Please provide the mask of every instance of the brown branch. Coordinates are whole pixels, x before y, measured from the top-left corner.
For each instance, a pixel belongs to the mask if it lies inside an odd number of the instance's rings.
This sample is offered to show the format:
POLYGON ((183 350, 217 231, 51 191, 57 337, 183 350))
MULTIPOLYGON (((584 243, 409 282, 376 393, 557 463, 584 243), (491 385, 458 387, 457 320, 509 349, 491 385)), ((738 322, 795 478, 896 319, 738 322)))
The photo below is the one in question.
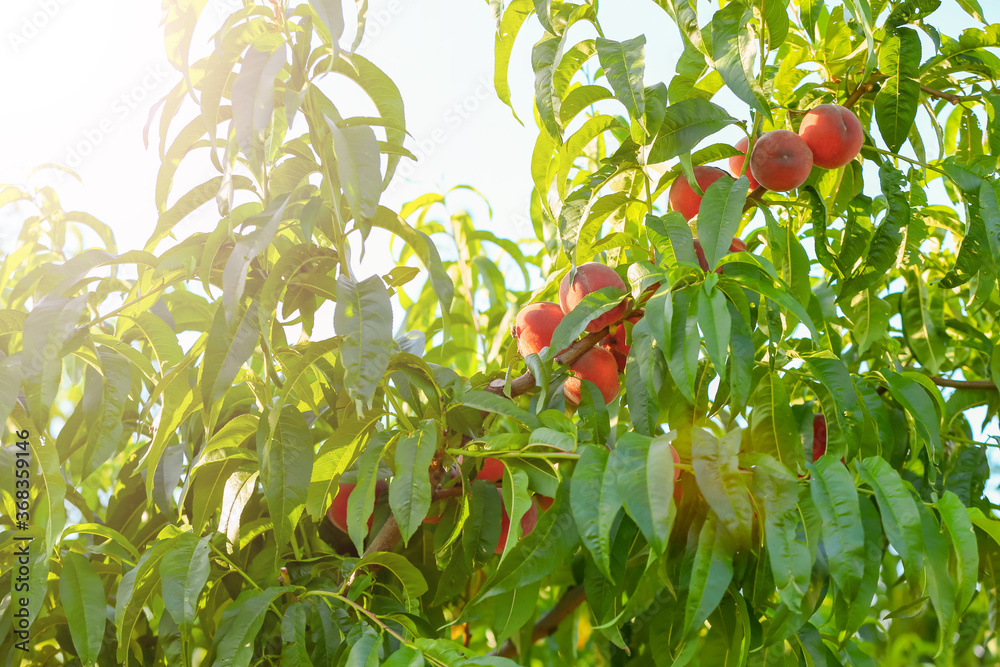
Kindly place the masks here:
POLYGON ((874 73, 868 80, 858 85, 858 86, 844 102, 843 106, 850 108, 860 100, 864 95, 869 93, 874 90, 877 82, 885 77, 878 73, 874 73))
POLYGON ((743 209, 744 214, 756 206, 767 206, 767 202, 762 199, 763 194, 768 190, 762 186, 757 186, 748 196, 747 201, 743 209))
POLYGON ((456 485, 456 486, 448 488, 434 490, 432 496, 433 501, 437 501, 443 499, 462 496, 465 492, 465 489, 460 485, 456 485))
POLYGON ((955 380, 946 378, 930 376, 931 381, 938 386, 962 389, 987 390, 997 390, 997 386, 994 382, 987 380, 955 380))
MULTIPOLYGON (((617 326, 631 317, 644 314, 643 309, 637 308, 626 313, 621 319, 597 332, 590 333, 558 354, 553 360, 558 364, 570 366, 609 334, 612 326, 617 326)), ((518 396, 532 390, 537 384, 531 371, 528 371, 511 381, 510 397, 518 396)), ((495 379, 484 390, 502 396, 503 396, 506 382, 502 379, 495 379)))
POLYGON ((982 99, 978 96, 963 96, 955 94, 943 92, 929 87, 922 84, 920 86, 921 90, 930 96, 945 100, 955 105, 959 105, 964 101, 976 101, 982 99))
MULTIPOLYGON (((586 599, 584 585, 577 585, 567 590, 563 596, 556 605, 540 618, 533 628, 531 639, 532 644, 555 633, 561 622, 571 615, 586 599)), ((513 658, 517 653, 517 648, 509 638, 494 654, 500 657, 513 658)))

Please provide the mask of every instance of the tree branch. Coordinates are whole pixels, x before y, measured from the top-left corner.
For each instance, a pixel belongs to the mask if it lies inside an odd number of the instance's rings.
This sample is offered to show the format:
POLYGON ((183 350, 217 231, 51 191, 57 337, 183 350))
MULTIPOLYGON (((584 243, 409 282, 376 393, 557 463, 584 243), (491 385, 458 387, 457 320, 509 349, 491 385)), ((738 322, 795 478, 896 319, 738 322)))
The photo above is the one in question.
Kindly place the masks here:
MULTIPOLYGON (((562 621, 568 617, 585 601, 586 596, 583 584, 569 588, 556 605, 540 618, 533 628, 531 639, 532 644, 553 634, 558 628, 562 621)), ((509 638, 494 654, 500 657, 512 658, 517 654, 517 648, 509 638)))
POLYGON ((997 386, 994 382, 987 380, 956 380, 940 377, 930 376, 931 381, 936 385, 944 387, 963 389, 986 390, 998 390, 997 386))
MULTIPOLYGON (((609 334, 612 326, 617 326, 631 317, 645 314, 642 308, 636 308, 624 315, 621 319, 597 332, 590 333, 557 355, 553 360, 558 364, 570 366, 609 334)), ((526 372, 512 381, 510 394, 511 398, 526 393, 536 386, 535 378, 530 371, 526 372)), ((495 379, 484 390, 504 397, 505 380, 501 379, 495 379)))

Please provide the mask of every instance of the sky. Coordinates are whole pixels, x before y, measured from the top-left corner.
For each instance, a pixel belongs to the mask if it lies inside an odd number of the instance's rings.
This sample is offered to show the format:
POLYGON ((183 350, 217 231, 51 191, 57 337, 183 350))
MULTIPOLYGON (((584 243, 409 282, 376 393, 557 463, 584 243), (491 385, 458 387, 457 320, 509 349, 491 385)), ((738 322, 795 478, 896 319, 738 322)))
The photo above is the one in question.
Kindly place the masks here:
MULTIPOLYGON (((0 68, 8 91, 16 91, 0 107, 0 183, 24 183, 33 167, 49 162, 67 165, 79 173, 82 183, 53 170, 32 177, 32 183, 55 185, 66 210, 84 210, 114 228, 120 250, 142 247, 155 225, 154 187, 159 163, 157 126, 152 127, 148 149, 142 134, 151 108, 179 79, 164 54, 159 0, 112 0, 103 4, 78 0, 5 0, 0 19, 0 68)), ((483 193, 492 206, 492 219, 474 194, 452 194, 448 202, 473 210, 477 224, 514 240, 533 236, 527 210, 531 185, 528 166, 537 131, 532 118, 533 90, 529 48, 542 33, 536 21, 528 21, 517 40, 510 66, 512 101, 522 126, 493 91, 493 18, 484 0, 370 0, 366 36, 359 52, 384 70, 400 88, 405 105, 410 149, 421 158, 416 164, 404 161, 381 203, 393 209, 422 194, 467 183, 483 193)), ((646 82, 669 81, 683 46, 667 14, 650 0, 614 0, 614 12, 606 2, 601 17, 606 36, 620 41, 646 32, 646 82)), ((209 52, 212 25, 240 5, 241 0, 208 0, 192 49, 194 59, 209 52)), ((202 152, 182 163, 171 200, 216 174, 202 152)), ((933 21, 952 36, 974 23, 952 0, 945 0, 933 21)), ((178 229, 180 234, 214 229, 219 217, 209 204, 178 229)), ((9 214, 0 214, 0 251, 6 251, 18 230, 9 214)), ((387 253, 372 253, 362 276, 381 271, 387 253)), ((345 91, 345 116, 363 110, 366 103, 345 91)), ((984 1, 987 21, 1000 22, 1000 2, 984 1)), ((722 91, 716 101, 731 109, 746 108, 722 91)), ((173 132, 194 116, 189 102, 173 132)), ((351 43, 354 27, 349 16, 343 44, 351 43)), ((718 138, 736 140, 740 131, 732 128, 718 138)), ((374 232, 369 247, 386 242, 374 232)), ((707 17, 714 7, 701 0, 707 17)))

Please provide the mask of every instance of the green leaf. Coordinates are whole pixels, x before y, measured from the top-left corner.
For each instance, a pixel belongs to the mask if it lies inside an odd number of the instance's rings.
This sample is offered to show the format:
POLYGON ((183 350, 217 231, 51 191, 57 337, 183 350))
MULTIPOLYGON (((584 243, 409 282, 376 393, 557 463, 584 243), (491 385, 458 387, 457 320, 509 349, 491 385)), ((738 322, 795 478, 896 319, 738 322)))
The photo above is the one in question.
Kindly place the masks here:
POLYGON ((313 462, 314 448, 310 430, 302 413, 293 405, 285 405, 278 416, 271 436, 268 435, 268 424, 275 416, 271 413, 260 422, 257 437, 257 450, 259 454, 260 478, 268 508, 273 523, 275 543, 281 548, 289 543, 294 529, 305 508, 313 462))
MULTIPOLYGON (((939 282, 940 287, 950 289, 966 283, 986 268, 985 279, 991 283, 997 275, 997 256, 989 253, 990 235, 985 217, 991 214, 988 206, 984 206, 980 199, 980 194, 984 193, 992 200, 991 204, 996 201, 995 192, 990 184, 984 182, 978 189, 963 190, 962 197, 966 203, 967 227, 954 266, 939 282)), ((995 220, 990 220, 991 227, 995 226, 995 220)))
POLYGON ((364 125, 340 129, 330 121, 327 126, 333 137, 333 145, 337 165, 338 179, 346 197, 355 221, 371 219, 377 213, 379 199, 382 189, 382 177, 380 169, 380 155, 378 142, 372 128, 364 125))
POLYGON ((707 353, 721 380, 725 382, 726 372, 726 362, 732 324, 727 300, 724 293, 712 286, 706 293, 701 295, 698 302, 698 320, 707 353))
POLYGON ((914 78, 918 76, 918 66, 921 60, 921 45, 916 31, 908 28, 899 28, 882 43, 879 55, 879 67, 881 72, 889 76, 876 95, 874 102, 874 115, 880 131, 890 151, 897 153, 906 140, 915 119, 920 97, 920 83, 914 78))
POLYGON ((916 428, 916 433, 922 442, 926 443, 931 460, 936 462, 943 451, 940 436, 940 418, 933 399, 929 396, 925 387, 909 377, 884 369, 882 373, 886 380, 893 397, 901 404, 914 421, 916 428))
POLYGON ((287 63, 287 49, 284 41, 273 42, 273 51, 259 50, 255 45, 251 45, 244 56, 242 65, 233 85, 232 97, 233 123, 237 143, 254 170, 259 170, 264 159, 264 149, 267 131, 271 124, 275 100, 275 79, 287 63))
POLYGON ((957 594, 957 609, 960 614, 964 612, 975 594, 978 576, 979 560, 978 544, 968 510, 962 503, 958 496, 950 491, 945 491, 938 500, 937 509, 941 516, 941 522, 948 532, 956 559, 955 586, 957 594))
POLYGON ((562 128, 560 124, 560 111, 561 99, 555 92, 553 86, 553 73, 560 61, 565 38, 549 34, 545 34, 533 47, 531 57, 532 68, 535 74, 535 106, 545 130, 557 141, 561 141, 562 128))
POLYGON ((282 642, 281 665, 289 667, 313 667, 306 645, 306 629, 308 609, 306 601, 296 601, 287 607, 281 620, 281 636, 282 642))
POLYGON ((787 468, 768 455, 753 455, 753 496, 765 504, 765 537, 772 572, 779 597, 783 603, 797 613, 800 609, 802 600, 809 587, 812 561, 808 544, 798 539, 800 516, 798 508, 799 484, 787 468))
POLYGON ((505 465, 503 475, 503 482, 500 488, 504 508, 509 518, 509 530, 501 558, 505 557, 521 537, 521 519, 532 505, 533 501, 528 491, 529 477, 526 471, 510 465, 505 465))
POLYGON ((768 31, 768 42, 772 50, 779 45, 783 44, 787 36, 789 25, 788 9, 786 0, 761 0, 762 10, 764 21, 768 31))
POLYGON ((957 0, 958 5, 975 19, 985 24, 986 22, 982 8, 978 0, 957 0))
POLYGON ((569 346, 584 332, 591 321, 617 308, 626 294, 623 290, 613 287, 604 287, 589 294, 569 313, 564 316, 553 333, 546 360, 552 359, 569 346))
POLYGON ((651 438, 632 433, 625 434, 617 442, 612 461, 614 465, 619 494, 624 500, 625 508, 647 540, 654 553, 661 555, 665 553, 676 510, 673 504, 674 474, 674 462, 671 450, 671 443, 676 434, 672 431, 666 434, 651 438))
POLYGON ((495 613, 494 627, 498 645, 503 643, 506 639, 520 630, 535 614, 541 586, 540 582, 536 582, 501 595, 493 596, 495 613))
POLYGON ((600 37, 596 39, 597 52, 601 66, 608 81, 615 93, 615 97, 626 107, 631 118, 643 125, 645 107, 643 77, 646 39, 644 34, 632 39, 620 42, 600 37))
POLYGON ((902 229, 909 224, 911 215, 909 202, 903 188, 906 182, 904 174, 886 161, 880 166, 879 173, 881 189, 886 198, 888 211, 872 237, 865 260, 849 279, 845 281, 839 292, 838 301, 846 301, 859 292, 866 289, 887 274, 889 269, 896 264, 898 251, 903 240, 902 229))
MULTIPOLYGON (((236 545, 240 543, 240 529, 243 511, 256 491, 259 473, 255 466, 247 464, 232 472, 226 480, 221 502, 218 532, 225 534, 229 544, 236 545)), ((214 507, 209 507, 212 512, 214 507)))
POLYGON ((854 325, 852 333, 858 345, 858 353, 862 355, 876 342, 881 340, 886 334, 888 330, 888 323, 891 312, 891 306, 885 301, 877 297, 874 290, 869 289, 861 292, 852 299, 850 315, 854 325))
POLYGON ((865 459, 856 467, 862 482, 868 484, 874 491, 886 537, 902 559, 908 578, 912 583, 918 581, 923 559, 923 540, 920 516, 911 493, 906 489, 900 476, 884 458, 872 456, 865 459))
POLYGON ((393 344, 392 334, 393 314, 388 292, 379 276, 372 276, 360 282, 356 282, 345 274, 338 278, 337 302, 334 319, 335 330, 344 340, 341 348, 343 364, 345 368, 344 384, 349 395, 360 404, 370 409, 375 393, 387 370, 393 344))
POLYGON ((949 540, 944 533, 944 528, 938 524, 930 510, 920 501, 916 504, 921 524, 923 540, 923 552, 926 557, 924 569, 927 593, 931 600, 940 623, 940 642, 943 647, 951 646, 957 623, 956 614, 956 592, 949 570, 949 563, 952 551, 949 547, 949 540))
POLYGON ((295 590, 290 586, 283 587, 271 587, 256 593, 249 592, 231 604, 223 614, 223 623, 217 636, 218 646, 216 651, 217 659, 216 664, 222 667, 248 667, 254 653, 254 647, 269 607, 279 595, 295 590))
POLYGON ((376 496, 376 488, 379 472, 379 465, 382 455, 390 441, 392 434, 385 432, 377 432, 369 438, 358 460, 357 467, 358 474, 356 487, 348 496, 347 514, 348 533, 358 552, 364 553, 363 544, 369 530, 367 521, 372 517, 376 496))
POLYGON ((207 535, 199 541, 194 533, 184 533, 174 543, 171 549, 161 560, 159 566, 164 606, 182 633, 186 634, 197 619, 198 603, 202 591, 208 579, 210 569, 209 554, 209 542, 212 535, 207 535))
POLYGON ((477 480, 471 484, 472 497, 469 506, 469 515, 463 524, 462 541, 465 553, 472 559, 482 562, 492 554, 498 545, 501 533, 500 526, 502 511, 502 500, 494 484, 477 480))
POLYGON ((364 557, 357 565, 358 569, 372 565, 383 567, 393 573, 402 584, 405 593, 411 601, 415 601, 428 591, 428 585, 423 575, 405 556, 390 552, 375 552, 364 557))
POLYGON ((570 556, 579 544, 579 538, 570 508, 569 485, 561 485, 550 510, 542 513, 534 531, 519 541, 498 566, 496 573, 482 586, 479 600, 506 592, 540 581, 558 569, 564 568, 570 556))
POLYGON ((512 0, 504 12, 495 36, 494 51, 494 84, 497 95, 500 100, 514 111, 511 101, 511 95, 508 80, 508 72, 511 55, 517 35, 524 22, 533 10, 532 0, 512 0))
POLYGON ((908 286, 900 300, 902 323, 908 344, 919 361, 930 373, 937 374, 946 360, 946 349, 943 322, 943 300, 940 289, 936 289, 931 293, 926 282, 916 269, 905 272, 908 286))
POLYGON ((402 238, 410 249, 415 253, 429 273, 429 278, 441 305, 443 315, 450 313, 454 292, 454 285, 442 263, 436 246, 427 235, 414 229, 395 213, 389 209, 379 206, 376 214, 370 222, 374 226, 383 228, 402 238))
POLYGON ((655 349, 654 341, 649 331, 649 324, 643 317, 632 329, 630 349, 626 359, 625 380, 627 401, 634 426, 637 431, 645 435, 652 435, 660 422, 661 407, 658 394, 667 370, 660 351, 655 349))
POLYGON ((790 406, 790 401, 783 381, 777 373, 767 372, 760 380, 752 399, 753 410, 750 415, 751 440, 754 450, 776 457, 786 468, 795 473, 801 473, 804 469, 805 456, 801 439, 795 427, 795 419, 790 406))
POLYGON ((82 475, 84 479, 118 452, 124 429, 123 416, 132 385, 132 366, 128 360, 105 346, 98 346, 97 351, 103 377, 101 401, 94 422, 87 432, 87 444, 84 454, 82 475))
POLYGON ((225 309, 219 304, 207 342, 201 368, 200 386, 206 415, 211 414, 215 405, 220 404, 222 399, 230 389, 241 368, 252 356, 257 346, 259 333, 258 304, 255 300, 241 315, 231 328, 227 323, 225 309))
POLYGON ((332 44, 336 52, 338 42, 344 31, 345 25, 341 0, 309 0, 310 5, 322 23, 328 29, 332 44))
POLYGON ((829 393, 829 398, 821 395, 828 431, 828 439, 826 452, 837 458, 843 458, 848 455, 853 456, 859 451, 864 409, 852 376, 841 358, 825 350, 820 352, 802 355, 803 360, 809 369, 829 393))
POLYGON ((849 603, 856 597, 861 583, 864 567, 864 534, 857 491, 851 474, 835 455, 826 454, 808 466, 812 474, 810 485, 813 500, 822 518, 822 534, 832 577, 849 603))
POLYGON ((769 278, 767 280, 746 274, 732 274, 720 280, 731 281, 758 293, 798 317, 809 330, 814 340, 818 342, 820 338, 819 332, 804 307, 792 295, 787 285, 769 278))
POLYGON ((736 122, 723 108, 702 98, 684 100, 668 106, 654 142, 646 158, 646 163, 650 164, 659 163, 692 151, 697 144, 707 137, 736 122))
POLYGON ((434 420, 424 420, 416 431, 403 437, 397 442, 395 456, 395 474, 389 488, 389 504, 400 529, 405 545, 426 517, 431 504, 431 489, 429 471, 438 443, 438 428, 434 420))
POLYGON ((257 225, 255 231, 240 238, 233 249, 223 271, 223 302, 227 322, 231 322, 237 305, 242 298, 247 278, 247 271, 252 260, 269 246, 283 218, 288 198, 282 197, 272 202, 262 213, 248 218, 245 224, 257 225))
POLYGON ((137 620, 155 590, 161 582, 158 566, 161 560, 174 544, 174 539, 163 539, 156 542, 146 550, 134 567, 123 575, 117 589, 114 621, 117 633, 118 644, 117 657, 119 664, 125 664, 137 620))
POLYGON ((727 177, 719 178, 707 189, 701 203, 697 220, 698 235, 704 251, 707 264, 712 271, 717 267, 720 259, 729 253, 729 249, 739 227, 747 197, 748 183, 746 176, 742 176, 734 181, 727 177))
POLYGON ((66 552, 62 558, 62 570, 59 578, 59 602, 65 614, 74 646, 81 662, 85 664, 96 664, 103 642, 106 619, 106 607, 107 603, 103 584, 99 576, 94 570, 89 557, 73 552, 66 552))
POLYGON ((700 491, 736 545, 750 545, 753 518, 747 479, 739 466, 738 457, 742 432, 736 428, 719 438, 703 428, 694 428, 691 433, 692 441, 692 467, 700 491))
POLYGON ((701 292, 694 287, 674 292, 669 326, 669 348, 664 348, 667 358, 670 373, 681 392, 689 403, 695 403, 695 384, 700 347, 700 339, 698 333, 698 300, 701 292))
POLYGON ((735 551, 732 538, 727 531, 724 525, 718 525, 716 515, 710 513, 702 526, 691 570, 690 583, 685 608, 684 628, 686 636, 692 635, 701 629, 705 621, 721 601, 733 577, 733 555, 735 551))
POLYGON ((723 9, 714 13, 711 23, 713 66, 736 96, 768 119, 772 119, 768 97, 761 88, 753 71, 754 62, 757 55, 756 37, 747 27, 753 16, 752 9, 738 2, 728 3, 723 9))
POLYGON ((29 411, 41 423, 46 423, 51 408, 56 399, 62 375, 64 349, 70 340, 87 305, 87 295, 81 295, 72 299, 52 296, 45 297, 31 309, 24 323, 20 370, 29 411))
POLYGON ((592 446, 585 448, 573 472, 571 487, 571 503, 574 520, 579 531, 580 537, 603 574, 609 579, 613 578, 610 568, 611 538, 610 533, 623 501, 616 483, 614 451, 610 453, 603 447, 592 446))
POLYGON ((542 424, 538 417, 521 408, 507 398, 485 391, 471 390, 464 393, 458 401, 462 405, 510 417, 520 422, 531 429, 540 428, 542 424))

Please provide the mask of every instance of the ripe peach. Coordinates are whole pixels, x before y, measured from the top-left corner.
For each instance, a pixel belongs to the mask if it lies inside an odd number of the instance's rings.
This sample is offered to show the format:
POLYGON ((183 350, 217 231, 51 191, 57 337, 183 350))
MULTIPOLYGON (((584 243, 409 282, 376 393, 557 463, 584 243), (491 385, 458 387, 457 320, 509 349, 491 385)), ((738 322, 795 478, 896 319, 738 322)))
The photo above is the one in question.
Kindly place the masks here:
MULTIPOLYGON (((709 270, 707 259, 703 248, 698 239, 694 239, 694 246, 697 257, 702 270, 707 271, 709 270)), ((730 253, 739 252, 743 252, 747 250, 745 242, 738 238, 734 238, 731 243, 729 250, 730 253)), ((723 271, 722 266, 714 270, 720 275, 723 271)))
POLYGON ((537 502, 539 508, 543 511, 547 511, 551 507, 554 502, 554 498, 546 496, 540 495, 536 495, 535 499, 537 502))
POLYGON ((607 350, 601 347, 594 347, 586 352, 575 362, 570 367, 571 376, 564 384, 564 395, 570 403, 578 405, 581 399, 582 379, 590 380, 599 388, 606 403, 610 404, 617 396, 620 390, 620 384, 617 364, 613 355, 607 350))
MULTIPOLYGON (((670 189, 669 196, 669 204, 672 209, 682 214, 687 221, 698 214, 702 197, 697 195, 686 178, 678 175, 670 189)), ((720 178, 728 175, 725 171, 716 167, 704 166, 695 166, 693 170, 695 178, 700 188, 704 191, 713 183, 720 178)))
MULTIPOLYGON (((624 291, 626 287, 624 282, 614 269, 596 262, 590 262, 578 266, 572 281, 568 272, 561 282, 559 292, 560 307, 565 315, 572 310, 589 294, 605 287, 615 287, 624 291)), ((619 306, 590 322, 585 329, 590 332, 599 331, 609 324, 620 320, 625 313, 627 305, 623 302, 619 306)))
POLYGON ((812 153, 804 139, 794 132, 787 130, 775 130, 762 135, 756 142, 750 160, 750 169, 759 184, 772 191, 783 192, 797 188, 805 182, 809 175, 813 162, 812 153))
POLYGON ((501 460, 496 458, 486 457, 483 466, 475 479, 489 482, 497 482, 502 480, 505 466, 501 460))
MULTIPOLYGON (((749 146, 749 139, 746 136, 736 143, 734 147, 743 153, 743 156, 733 156, 729 158, 729 167, 734 178, 737 178, 743 170, 744 163, 746 159, 746 153, 749 146)), ((749 188, 753 190, 760 186, 748 167, 745 174, 748 178, 749 182, 749 188)))
MULTIPOLYGON (((347 510, 349 497, 356 487, 356 484, 350 483, 341 483, 329 509, 327 513, 328 518, 334 526, 343 532, 348 533, 347 520, 347 510)), ((388 488, 388 482, 379 479, 376 483, 376 501, 388 488)), ((373 517, 369 516, 367 524, 370 531, 372 525, 373 517)))
MULTIPOLYGON (((533 497, 531 504, 526 512, 521 518, 520 522, 522 538, 526 536, 532 532, 536 526, 538 521, 538 510, 536 502, 533 497)), ((502 554, 506 545, 510 528, 510 519, 505 508, 502 503, 501 532, 500 539, 495 551, 496 554, 502 554)), ((501 504, 502 502, 502 492, 501 494, 501 504)), ((499 487, 497 492, 500 493, 499 487)))
POLYGON ((799 128, 799 133, 812 152, 814 164, 819 167, 829 169, 839 168, 847 164, 857 156, 864 141, 864 134, 862 126, 856 115, 849 109, 840 105, 824 104, 813 108, 803 119, 799 128))
MULTIPOLYGON (((612 327, 609 334, 602 339, 602 346, 613 354, 618 367, 619 372, 624 372, 627 358, 631 347, 626 342, 626 327, 623 323, 612 327)), ((639 315, 627 318, 633 325, 641 319, 639 315)))
POLYGON ((813 426, 813 463, 825 454, 827 445, 827 430, 825 418, 822 414, 814 415, 813 426))
POLYGON ((550 345, 554 331, 563 318, 564 314, 560 305, 550 302, 540 302, 527 305, 518 312, 515 322, 514 333, 518 347, 518 351, 523 357, 533 353, 537 353, 542 349, 550 345))

